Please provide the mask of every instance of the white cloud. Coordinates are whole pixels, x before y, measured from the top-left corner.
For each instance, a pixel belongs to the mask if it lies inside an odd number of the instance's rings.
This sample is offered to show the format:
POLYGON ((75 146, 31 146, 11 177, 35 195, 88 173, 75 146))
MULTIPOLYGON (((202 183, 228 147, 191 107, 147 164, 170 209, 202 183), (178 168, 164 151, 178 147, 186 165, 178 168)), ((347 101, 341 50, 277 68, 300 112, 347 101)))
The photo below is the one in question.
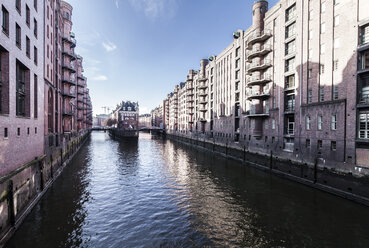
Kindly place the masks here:
POLYGON ((107 42, 103 42, 102 45, 105 49, 108 53, 109 52, 113 51, 117 49, 117 46, 113 43, 109 41, 107 42))
POLYGON ((129 0, 130 4, 138 11, 144 12, 145 16, 151 19, 155 19, 158 17, 166 17, 170 18, 174 16, 178 7, 178 1, 180 0, 129 0))
POLYGON ((97 81, 106 81, 109 79, 104 75, 96 75, 94 76, 90 79, 97 81))

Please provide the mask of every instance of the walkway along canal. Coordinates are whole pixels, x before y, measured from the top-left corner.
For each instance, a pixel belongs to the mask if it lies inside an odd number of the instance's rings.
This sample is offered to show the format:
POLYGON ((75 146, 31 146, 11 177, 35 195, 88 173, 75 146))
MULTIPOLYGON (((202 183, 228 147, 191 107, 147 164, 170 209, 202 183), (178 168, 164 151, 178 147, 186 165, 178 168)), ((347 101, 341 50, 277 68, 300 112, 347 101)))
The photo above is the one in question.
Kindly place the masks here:
POLYGON ((289 181, 217 155, 168 140, 155 139, 148 134, 141 134, 138 142, 120 142, 110 139, 107 133, 93 131, 89 139, 25 220, 23 224, 5 247, 201 247, 205 246, 226 247, 234 246, 247 247, 369 247, 369 209, 364 206, 306 186, 289 181))

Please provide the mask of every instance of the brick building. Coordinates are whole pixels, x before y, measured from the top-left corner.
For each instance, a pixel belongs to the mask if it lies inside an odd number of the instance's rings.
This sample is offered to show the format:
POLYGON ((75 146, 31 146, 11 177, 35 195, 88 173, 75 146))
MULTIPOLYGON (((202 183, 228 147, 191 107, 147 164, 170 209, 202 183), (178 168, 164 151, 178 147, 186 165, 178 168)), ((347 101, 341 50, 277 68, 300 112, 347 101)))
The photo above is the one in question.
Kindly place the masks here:
POLYGON ((51 155, 56 152, 60 152, 60 148, 67 146, 72 137, 78 137, 92 126, 92 109, 85 78, 83 75, 82 58, 74 53, 74 48, 76 44, 71 28, 72 7, 66 2, 58 0, 17 0, 15 1, 1 1, 0 6, 1 10, 0 15, 1 24, 0 41, 0 163, 0 176, 3 176, 38 157, 45 155, 51 155), (81 104, 78 104, 77 100, 81 100, 81 104))
POLYGON ((43 77, 43 47, 44 43, 42 39, 44 31, 43 25, 43 5, 41 1, 32 1, 1 1, 0 8, 1 8, 0 19, 2 23, 0 35, 0 147, 0 177, 10 172, 31 160, 44 154, 43 129, 44 116, 43 115, 44 86, 42 81, 43 77), (25 147, 32 147, 32 149, 25 149, 25 147))
POLYGON ((201 60, 199 71, 190 70, 185 85, 177 85, 172 93, 167 97, 169 114, 162 117, 169 122, 168 133, 186 133, 190 136, 201 137, 242 146, 250 151, 277 154, 282 157, 313 163, 317 159, 323 165, 350 170, 369 167, 369 41, 369 13, 369 2, 364 0, 307 1, 299 0, 282 0, 270 8, 267 1, 260 0, 255 2, 251 11, 253 25, 245 30, 236 30, 233 34, 233 42, 218 55, 212 55, 206 60, 201 60), (186 95, 181 89, 187 89, 186 95))

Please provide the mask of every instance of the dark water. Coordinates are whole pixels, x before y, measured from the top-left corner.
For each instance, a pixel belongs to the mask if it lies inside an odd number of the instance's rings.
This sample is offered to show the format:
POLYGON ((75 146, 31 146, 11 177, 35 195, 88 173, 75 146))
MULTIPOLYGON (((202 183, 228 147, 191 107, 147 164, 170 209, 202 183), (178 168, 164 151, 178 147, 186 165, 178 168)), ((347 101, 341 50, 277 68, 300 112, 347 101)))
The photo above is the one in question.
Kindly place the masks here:
POLYGON ((245 166, 236 162, 169 141, 154 139, 143 133, 137 143, 118 142, 110 139, 107 134, 100 132, 93 132, 90 139, 36 207, 6 247, 186 247, 369 247, 369 208, 345 200, 265 173, 245 166))

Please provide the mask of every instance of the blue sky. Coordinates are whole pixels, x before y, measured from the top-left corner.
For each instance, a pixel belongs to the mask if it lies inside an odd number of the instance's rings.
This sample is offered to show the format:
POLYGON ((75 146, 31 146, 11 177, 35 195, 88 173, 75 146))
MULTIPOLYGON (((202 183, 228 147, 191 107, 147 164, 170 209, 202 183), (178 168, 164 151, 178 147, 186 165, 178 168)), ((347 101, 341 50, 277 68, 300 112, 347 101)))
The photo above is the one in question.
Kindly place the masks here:
MULTIPOLYGON (((94 114, 104 113, 103 106, 113 107, 122 100, 138 101, 140 105, 140 114, 147 113, 161 102, 165 98, 166 94, 172 91, 175 84, 185 80, 188 70, 199 68, 200 59, 207 58, 212 54, 218 54, 233 41, 232 34, 236 29, 247 29, 252 23, 252 0, 67 0, 73 7, 73 30, 76 34, 77 44, 76 52, 84 57, 84 73, 87 78, 93 105, 94 114)), ((269 7, 273 6, 278 0, 269 0, 269 7)))

